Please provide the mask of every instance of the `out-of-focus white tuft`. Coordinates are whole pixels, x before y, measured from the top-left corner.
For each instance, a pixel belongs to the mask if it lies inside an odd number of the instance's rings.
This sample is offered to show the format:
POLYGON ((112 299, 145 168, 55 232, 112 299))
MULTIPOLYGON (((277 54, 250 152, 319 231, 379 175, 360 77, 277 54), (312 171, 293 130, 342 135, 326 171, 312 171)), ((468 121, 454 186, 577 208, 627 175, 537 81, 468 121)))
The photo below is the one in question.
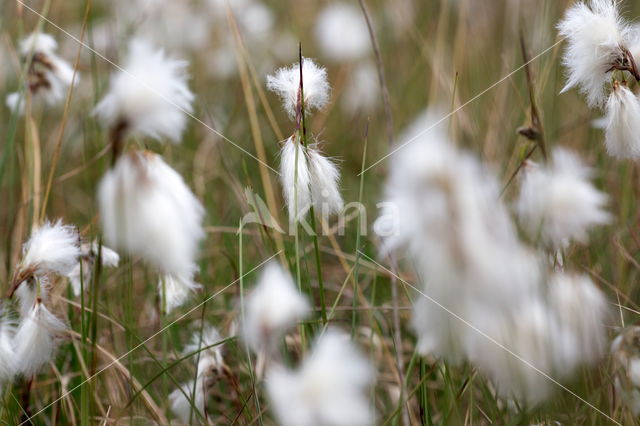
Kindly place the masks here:
POLYGON ((606 327, 609 311, 605 297, 588 276, 561 272, 555 272, 550 280, 548 290, 548 297, 551 308, 559 320, 559 325, 570 331, 573 336, 573 347, 564 357, 563 366, 559 369, 567 375, 577 364, 586 363, 594 363, 601 359, 607 343, 606 327))
POLYGON ((308 157, 310 177, 309 188, 310 186, 311 196, 316 213, 322 216, 323 218, 342 211, 344 204, 339 188, 340 174, 334 161, 322 155, 316 147, 310 147, 308 150, 308 157))
POLYGON ((206 398, 206 384, 204 381, 196 380, 195 389, 193 380, 182 384, 179 388, 172 391, 169 396, 170 410, 178 417, 182 423, 186 425, 194 423, 198 424, 202 422, 200 419, 206 416, 205 408, 206 398), (198 409, 199 415, 194 411, 198 409))
POLYGON ((161 271, 172 274, 189 276, 195 268, 194 264, 199 242, 204 235, 201 223, 205 210, 187 186, 181 176, 163 161, 162 157, 148 151, 131 151, 120 158, 114 167, 102 179, 99 189, 99 202, 105 239, 110 246, 121 248, 133 255, 139 255, 161 271))
MULTIPOLYGON (((318 65, 310 58, 303 58, 302 72, 305 114, 307 115, 313 111, 321 109, 328 103, 330 87, 327 78, 327 72, 325 68, 318 65)), ((283 103, 283 107, 292 120, 296 117, 298 105, 298 96, 300 85, 300 66, 298 62, 291 66, 278 69, 275 74, 267 76, 267 88, 279 95, 283 103)))
POLYGON ((60 334, 64 332, 67 328, 65 324, 48 310, 41 301, 37 301, 27 316, 21 320, 14 338, 15 349, 16 365, 17 371, 27 377, 34 375, 47 363, 52 359, 60 334))
POLYGON ((94 112, 106 126, 113 128, 120 127, 131 133, 158 139, 167 138, 178 144, 186 125, 187 113, 191 113, 194 96, 187 86, 186 61, 178 60, 167 57, 163 50, 157 50, 148 42, 142 39, 133 39, 130 44, 127 58, 122 69, 112 75, 109 91, 96 107, 94 112))
POLYGON ((352 343, 348 335, 330 328, 317 340, 311 353, 303 362, 299 370, 291 371, 279 366, 274 366, 267 372, 266 383, 268 394, 280 423, 285 426, 305 425, 310 426, 331 425, 340 426, 374 425, 374 411, 371 405, 369 392, 375 378, 375 372, 373 368, 352 343))
POLYGON ((618 8, 618 0, 592 0, 588 2, 579 1, 568 9, 563 19, 558 23, 559 34, 567 39, 567 47, 563 56, 563 63, 567 68, 567 83, 562 92, 578 86, 586 96, 590 107, 602 106, 605 100, 604 86, 609 78, 607 72, 617 60, 623 58, 623 52, 622 48, 626 46, 631 35, 630 27, 622 21, 618 8))
POLYGON ((632 412, 634 416, 640 415, 640 327, 634 326, 625 330, 613 340, 611 347, 613 370, 615 376, 614 383, 616 394, 629 408, 632 412))
POLYGON ((202 330, 197 330, 193 333, 190 343, 184 347, 182 354, 190 357, 194 362, 198 360, 195 383, 193 380, 182 385, 171 393, 169 397, 172 412, 185 424, 189 424, 190 420, 200 424, 199 417, 207 417, 205 404, 208 390, 219 376, 224 374, 225 365, 222 353, 222 339, 217 329, 209 324, 204 324, 202 330), (198 410, 199 414, 194 412, 192 405, 198 410))
POLYGON ((113 250, 107 247, 99 245, 95 240, 92 244, 87 243, 81 244, 81 254, 80 259, 75 266, 67 275, 75 296, 79 296, 83 287, 87 290, 93 273, 94 264, 100 251, 102 267, 116 267, 119 262, 119 255, 113 250))
POLYGON ((368 61, 359 64, 353 69, 349 76, 346 86, 342 95, 342 106, 349 114, 354 115, 359 112, 365 111, 365 112, 373 110, 380 103, 380 87, 377 69, 373 63, 368 61))
MULTIPOLYGON (((38 102, 42 100, 52 107, 66 98, 68 88, 79 81, 79 75, 77 71, 74 81, 74 70, 71 65, 56 55, 56 51, 58 46, 56 40, 49 34, 33 32, 19 43, 19 50, 23 60, 30 61, 31 65, 28 71, 26 83, 34 102, 38 102)), ((16 92, 7 95, 6 104, 11 110, 20 114, 24 114, 24 93, 16 92)))
POLYGON ((220 373, 224 365, 222 337, 217 329, 209 324, 205 324, 202 330, 198 329, 193 333, 189 344, 184 347, 182 353, 186 355, 192 354, 198 352, 198 355, 193 355, 192 359, 199 359, 197 367, 198 375, 202 374, 206 374, 212 369, 220 373))
POLYGON ((64 225, 60 219, 54 223, 46 222, 34 231, 29 239, 23 247, 23 256, 18 268, 20 272, 30 272, 31 275, 36 275, 40 276, 52 273, 57 275, 64 276, 71 272, 78 260, 81 254, 80 247, 80 237, 75 227, 68 225, 64 225))
POLYGON ((193 277, 198 268, 196 262, 199 242, 204 236, 202 225, 204 210, 201 204, 185 183, 180 175, 163 161, 162 157, 147 151, 132 151, 120 157, 113 169, 107 172, 100 183, 98 193, 98 200, 105 240, 107 244, 119 250, 141 257, 164 275, 173 275, 173 279, 170 288, 171 300, 167 299, 168 305, 173 306, 194 288, 193 277))
POLYGON ((168 274, 161 277, 158 283, 158 290, 161 300, 161 306, 163 306, 166 313, 170 313, 172 310, 186 302, 191 295, 196 291, 202 288, 201 285, 193 281, 191 277, 194 274, 192 273, 187 276, 179 276, 168 274))
POLYGON ((339 2, 341 3, 331 3, 324 7, 318 16, 315 26, 315 37, 319 46, 327 57, 337 62, 356 60, 368 54, 371 49, 371 42, 367 25, 361 10, 353 4, 339 2))
MULTIPOLYGON (((394 253, 407 256, 418 277, 418 297, 413 308, 412 325, 418 336, 417 351, 454 362, 471 361, 481 373, 489 377, 502 397, 534 404, 549 396, 552 387, 544 376, 566 378, 581 364, 592 363, 600 357, 604 340, 603 323, 606 316, 606 302, 588 278, 571 275, 554 276, 547 291, 545 283, 551 272, 538 255, 521 241, 507 208, 501 201, 496 177, 472 155, 456 148, 445 133, 446 123, 437 124, 442 114, 429 110, 414 123, 400 140, 411 142, 392 156, 389 176, 385 189, 386 200, 374 228, 382 239, 381 254, 394 253)), ((609 217, 601 209, 606 198, 588 182, 588 170, 572 155, 560 150, 554 152, 552 164, 538 173, 561 175, 560 189, 554 189, 555 182, 536 183, 543 198, 559 192, 565 194, 552 204, 569 199, 569 206, 557 209, 577 217, 579 226, 557 225, 572 238, 582 237, 588 226, 605 221, 609 217)), ((526 201, 542 209, 547 200, 537 202, 526 201)))
POLYGON ((591 173, 590 169, 583 165, 578 157, 569 151, 559 148, 553 151, 549 166, 542 166, 529 162, 524 171, 520 192, 516 205, 518 216, 523 226, 532 238, 540 238, 543 243, 556 249, 565 247, 573 240, 584 243, 587 239, 589 230, 594 226, 609 223, 610 215, 603 209, 607 202, 607 196, 596 188, 589 180, 591 173))
POLYGON ((243 321, 242 331, 243 337, 247 344, 256 352, 272 350, 286 330, 294 326, 296 322, 304 318, 309 314, 310 308, 306 299, 297 289, 290 275, 276 262, 270 262, 265 267, 255 287, 245 299, 245 317, 243 321))
POLYGON ((14 340, 16 329, 15 325, 4 313, 3 316, 0 320, 0 380, 4 381, 9 380, 13 377, 16 372, 17 365, 16 364, 17 360, 15 355, 14 340))
POLYGON ((605 143, 608 153, 612 156, 618 158, 640 158, 640 122, 638 118, 640 115, 640 99, 625 85, 614 83, 613 90, 608 100, 606 108, 606 116, 604 121, 605 137, 605 143))
POLYGON ((290 221, 295 222, 301 219, 310 208, 312 201, 312 196, 310 187, 311 175, 307 158, 308 154, 308 150, 293 136, 286 140, 281 150, 280 177, 285 201, 288 211, 290 221))

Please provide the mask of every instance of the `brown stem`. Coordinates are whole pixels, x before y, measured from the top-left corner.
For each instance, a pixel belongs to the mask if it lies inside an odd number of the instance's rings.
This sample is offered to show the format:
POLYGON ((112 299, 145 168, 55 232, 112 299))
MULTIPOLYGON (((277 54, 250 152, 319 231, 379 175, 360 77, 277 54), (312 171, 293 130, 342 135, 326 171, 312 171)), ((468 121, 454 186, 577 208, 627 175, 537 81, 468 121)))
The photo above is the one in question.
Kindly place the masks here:
POLYGON ((521 31, 520 36, 520 41, 528 89, 530 102, 531 114, 531 127, 533 131, 532 134, 535 135, 535 141, 540 147, 543 158, 547 161, 547 154, 546 145, 543 127, 535 96, 533 77, 529 65, 530 61, 523 35, 521 31))
POLYGON ((116 124, 110 131, 110 138, 112 150, 112 159, 111 164, 113 166, 121 154, 124 137, 128 128, 128 124, 126 120, 120 119, 116 124))

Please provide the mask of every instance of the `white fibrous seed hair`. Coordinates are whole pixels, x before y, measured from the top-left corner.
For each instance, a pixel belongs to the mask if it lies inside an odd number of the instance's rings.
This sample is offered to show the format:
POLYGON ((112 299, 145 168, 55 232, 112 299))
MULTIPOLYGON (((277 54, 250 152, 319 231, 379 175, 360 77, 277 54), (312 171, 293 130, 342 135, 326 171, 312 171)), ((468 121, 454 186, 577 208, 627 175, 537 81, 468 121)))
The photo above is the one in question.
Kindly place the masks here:
POLYGON ((371 405, 370 390, 375 378, 375 371, 366 358, 360 354, 348 335, 333 329, 329 329, 318 338, 310 354, 303 361, 299 369, 292 371, 276 365, 267 371, 266 382, 267 391, 280 424, 287 426, 305 425, 310 426, 332 425, 337 426, 362 426, 374 424, 375 420, 374 410, 371 405))
MULTIPOLYGON (((66 98, 68 88, 79 81, 79 72, 74 76, 74 70, 71 65, 56 55, 57 43, 51 35, 34 32, 21 41, 19 45, 20 54, 25 61, 32 61, 27 74, 27 87, 35 101, 42 100, 52 107, 66 98)), ((8 95, 6 99, 7 106, 13 111, 24 113, 24 95, 19 92, 15 92, 8 95)))
POLYGON ((201 423, 199 419, 206 416, 205 410, 206 396, 206 382, 199 380, 194 381, 192 380, 181 385, 180 388, 174 389, 169 396, 170 409, 180 420, 185 425, 192 422, 196 424, 201 423), (199 411, 196 414, 195 410, 199 411))
POLYGON ((201 284, 194 282, 192 277, 195 271, 185 276, 174 275, 168 274, 161 277, 158 283, 158 293, 160 294, 161 304, 164 313, 169 313, 179 306, 185 303, 194 292, 202 288, 201 284))
POLYGON ((60 336, 67 328, 65 324, 47 309, 42 302, 36 301, 28 315, 21 319, 18 329, 14 338, 15 348, 15 353, 17 365, 17 371, 26 377, 29 377, 35 374, 47 363, 52 359, 60 336))
POLYGON ((14 339, 16 329, 15 325, 6 314, 3 313, 0 319, 0 380, 3 381, 10 380, 14 375, 16 373, 17 361, 15 354, 14 339))
POLYGON ((348 78, 342 97, 342 106, 348 113, 352 115, 373 110, 377 106, 381 99, 380 92, 380 86, 378 72, 375 66, 372 62, 367 61, 359 64, 353 69, 348 78))
POLYGON ((205 406, 207 391, 211 382, 215 380, 218 375, 223 373, 224 363, 222 351, 222 337, 216 328, 205 323, 193 333, 189 344, 183 348, 182 355, 191 357, 194 362, 198 360, 195 383, 193 380, 182 385, 171 393, 169 397, 172 411, 184 424, 188 424, 191 420, 198 423, 198 414, 192 411, 194 405, 201 416, 206 417, 205 406))
MULTIPOLYGON (((310 58, 303 58, 302 72, 305 114, 307 115, 314 110, 320 110, 328 103, 330 87, 327 78, 327 72, 325 68, 318 65, 310 58)), ((267 88, 279 95, 282 101, 283 107, 292 120, 296 117, 298 105, 298 95, 300 87, 300 65, 297 63, 289 67, 284 67, 277 70, 275 74, 267 76, 267 88)))
POLYGON ((48 278, 43 276, 44 277, 33 277, 22 282, 16 289, 14 295, 18 298, 19 310, 21 317, 26 317, 35 305, 38 299, 47 302, 51 285, 48 278))
POLYGON ((100 251, 102 267, 117 267, 119 262, 119 255, 113 250, 105 246, 100 246, 98 242, 94 240, 93 244, 85 243, 81 245, 81 254, 80 259, 75 266, 67 275, 75 296, 79 296, 82 288, 87 289, 92 277, 94 265, 100 251))
POLYGON ((352 61, 363 57, 371 51, 371 41, 365 19, 359 8, 349 3, 330 3, 319 13, 315 26, 315 37, 319 46, 327 57, 335 61, 352 61))
POLYGON ((565 355, 564 366, 560 369, 564 374, 571 373, 572 366, 582 363, 594 363, 601 359, 607 342, 606 328, 609 312, 606 299, 603 294, 595 285, 588 276, 571 273, 555 272, 549 281, 548 294, 550 306, 559 320, 560 327, 566 327, 573 337, 573 349, 565 355))
POLYGON ((202 225, 204 208, 185 183, 181 176, 163 161, 162 157, 147 151, 132 151, 120 157, 113 169, 107 172, 100 183, 98 193, 98 199, 105 242, 112 247, 142 258, 164 275, 171 276, 165 280, 167 293, 166 308, 172 308, 184 302, 191 291, 200 286, 192 281, 198 269, 196 258, 200 241, 204 236, 202 225))
POLYGON ((630 27, 622 21, 618 8, 618 0, 592 0, 587 2, 581 1, 577 2, 569 9, 558 25, 560 36, 567 38, 567 47, 563 56, 563 62, 567 69, 567 83, 562 92, 578 86, 586 96, 590 107, 602 106, 605 99, 605 84, 609 78, 607 74, 616 61, 622 60, 625 48, 631 35, 630 27))
POLYGON ((579 158, 571 152, 561 148, 553 150, 550 165, 544 166, 528 162, 523 173, 520 193, 516 202, 516 208, 521 224, 534 240, 539 239, 549 247, 557 249, 566 247, 571 241, 586 242, 589 230, 594 226, 608 223, 611 217, 604 209, 607 202, 607 196, 596 188, 590 181, 591 170, 582 164, 579 158))
MULTIPOLYGON (((443 115, 435 110, 428 110, 401 136, 400 141, 410 141, 392 157, 380 216, 373 227, 383 242, 380 251, 383 256, 393 253, 400 262, 406 257, 416 273, 420 296, 414 304, 411 324, 417 335, 417 350, 455 363, 469 361, 492 381, 498 394, 507 399, 514 398, 525 403, 535 404, 548 397, 553 388, 544 376, 567 378, 578 366, 595 362, 601 356, 606 303, 602 295, 586 277, 571 275, 552 276, 550 266, 542 262, 542 256, 522 242, 506 205, 501 200, 497 178, 471 154, 455 147, 445 131, 447 124, 437 119, 443 115)), ((562 189, 554 189, 554 183, 546 181, 537 186, 542 195, 562 191, 561 201, 569 200, 569 207, 553 207, 577 217, 579 226, 565 224, 562 237, 581 238, 589 226, 609 218, 602 208, 606 198, 590 184, 588 170, 574 157, 564 151, 554 151, 552 163, 544 173, 562 174, 562 189)), ((542 199, 535 208, 548 202, 542 199)))
POLYGON ((616 397, 623 401, 635 416, 640 416, 640 328, 636 325, 622 331, 613 341, 611 345, 611 350, 614 378, 614 385, 616 393, 616 397))
POLYGON ((54 274, 65 277, 74 268, 81 254, 80 245, 80 238, 76 228, 72 226, 63 224, 60 219, 54 223, 46 222, 34 231, 23 247, 23 257, 18 267, 19 273, 41 276, 48 274, 54 274))
POLYGON ((109 91, 93 111, 106 126, 137 135, 145 136, 160 140, 166 138, 176 143, 180 142, 181 136, 186 126, 187 114, 191 113, 194 96, 187 86, 186 61, 178 60, 167 57, 163 50, 157 50, 148 42, 142 39, 134 39, 130 44, 127 58, 122 69, 112 75, 109 91))
POLYGON ((340 174, 334 160, 326 157, 315 147, 311 146, 308 150, 308 155, 310 178, 310 190, 313 203, 316 213, 326 217, 329 215, 341 212, 344 204, 339 188, 340 174))
POLYGON ((618 158, 627 158, 634 159, 640 157, 640 122, 638 118, 640 115, 640 100, 626 85, 615 82, 607 103, 604 130, 605 128, 605 143, 607 151, 611 156, 618 158))
POLYGON ((289 218, 291 222, 297 222, 306 214, 312 203, 312 196, 310 187, 311 175, 308 160, 308 150, 293 136, 286 140, 281 150, 280 177, 286 206, 287 206, 289 218))
POLYGON ((246 343, 256 352, 272 350, 284 333, 309 314, 310 308, 308 302, 295 286, 292 278, 276 261, 267 264, 259 279, 257 284, 245 300, 245 315, 242 326, 242 334, 246 343))
POLYGON ((198 329, 192 334, 189 344, 184 347, 182 353, 186 356, 199 352, 198 356, 195 355, 191 358, 195 360, 199 357, 197 368, 197 375, 206 374, 213 368, 219 373, 224 366, 222 337, 217 329, 209 324, 204 324, 202 330, 198 329))

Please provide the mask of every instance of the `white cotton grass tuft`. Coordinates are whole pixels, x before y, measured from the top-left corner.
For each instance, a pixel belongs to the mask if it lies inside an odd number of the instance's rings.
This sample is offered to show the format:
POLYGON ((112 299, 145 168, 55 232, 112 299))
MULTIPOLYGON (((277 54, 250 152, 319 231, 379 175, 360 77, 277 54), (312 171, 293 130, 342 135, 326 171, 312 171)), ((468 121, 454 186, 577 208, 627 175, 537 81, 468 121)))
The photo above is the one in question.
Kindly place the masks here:
POLYGON ((564 17, 558 25, 560 36, 567 38, 567 46, 562 60, 567 69, 567 83, 562 92, 578 86, 586 96, 588 104, 592 107, 601 106, 605 100, 605 84, 610 77, 606 74, 616 62, 624 57, 623 49, 627 44, 631 36, 631 28, 621 20, 618 1, 614 0, 592 0, 588 2, 579 1, 569 8, 564 17))
POLYGON ((94 112, 104 124, 112 129, 119 129, 137 135, 158 139, 166 138, 178 144, 186 126, 187 114, 191 114, 194 95, 188 88, 186 70, 188 62, 167 57, 163 50, 157 50, 149 42, 142 39, 135 39, 130 42, 127 58, 122 69, 112 75, 109 91, 96 107, 94 112))
POLYGON ((367 25, 362 11, 352 4, 344 2, 331 3, 324 7, 318 16, 315 25, 315 38, 324 55, 336 62, 357 60, 370 53, 371 49, 371 42, 367 25))
POLYGON ((169 395, 169 402, 171 411, 177 416, 182 423, 186 425, 192 423, 200 424, 200 417, 206 418, 206 402, 207 386, 206 382, 196 379, 194 388, 194 381, 192 380, 183 384, 178 388, 173 390, 169 395))
POLYGON ((613 89, 606 106, 606 116, 604 120, 605 138, 605 143, 608 153, 612 156, 618 158, 629 158, 634 159, 640 157, 640 122, 637 117, 640 117, 640 99, 624 84, 620 84, 616 82, 613 86, 613 89))
MULTIPOLYGON (((455 147, 446 132, 446 123, 437 124, 442 114, 430 108, 416 120, 399 140, 411 142, 392 157, 381 213, 373 228, 382 240, 380 251, 383 256, 393 254, 399 261, 406 257, 415 270, 419 296, 414 304, 411 324, 417 336, 417 349, 420 354, 434 356, 455 363, 471 361, 479 372, 490 379, 501 397, 535 405, 549 396, 552 389, 544 374, 565 379, 581 365, 595 362, 601 356, 607 308, 605 299, 588 278, 572 274, 553 276, 540 255, 522 242, 507 207, 500 199, 500 187, 494 174, 469 153, 455 147), (421 129, 430 129, 428 133, 420 134, 421 129)), ((606 198, 588 183, 588 170, 574 157, 562 151, 555 151, 549 169, 569 182, 571 206, 585 199, 595 202, 596 214, 585 212, 591 221, 580 220, 580 230, 609 216, 600 209, 606 198)), ((583 237, 574 227, 567 230, 572 238, 583 237)), ((553 184, 548 183, 540 190, 554 192, 553 184)))
POLYGON ((223 339, 219 331, 214 326, 204 323, 202 330, 198 329, 193 332, 190 342, 184 347, 182 352, 185 356, 193 354, 192 359, 198 359, 197 371, 197 375, 208 373, 211 369, 215 369, 217 372, 221 372, 225 364, 223 357, 223 339))
POLYGON ((371 111, 380 103, 381 99, 379 77, 375 64, 369 61, 365 61, 356 65, 349 75, 342 97, 341 103, 346 112, 352 115, 359 113, 371 111))
POLYGON ((616 397, 624 402, 635 416, 640 415, 640 326, 632 326, 622 331, 613 341, 611 345, 611 351, 616 397))
POLYGON ((267 391, 280 424, 285 426, 294 425, 318 426, 323 425, 343 426, 374 425, 375 416, 369 393, 375 378, 375 372, 373 368, 352 343, 348 335, 333 329, 329 329, 318 338, 310 354, 303 361, 299 369, 292 371, 280 366, 274 366, 267 372, 266 381, 267 391))
POLYGON ((17 366, 17 359, 15 355, 14 340, 16 329, 14 322, 5 314, 3 313, 0 319, 0 381, 10 380, 15 375, 17 366))
POLYGON ((563 272, 556 272, 550 279, 548 290, 548 298, 550 306, 558 319, 560 326, 569 329, 573 337, 573 347, 564 357, 562 370, 565 374, 571 372, 571 366, 582 363, 594 363, 602 358, 607 341, 606 326, 610 314, 606 298, 588 276, 563 272))
POLYGON ((135 256, 139 256, 159 271, 161 275, 172 275, 168 285, 167 302, 168 307, 173 307, 186 299, 186 295, 198 286, 191 280, 198 269, 196 262, 199 243, 204 236, 202 225, 204 210, 201 204, 188 187, 180 175, 163 161, 162 156, 146 151, 132 151, 119 158, 113 169, 107 172, 100 182, 98 193, 98 201, 105 241, 109 246, 135 256))
POLYGON ((308 156, 310 176, 310 180, 309 184, 313 203, 316 213, 324 217, 341 212, 343 208, 344 204, 339 188, 340 174, 335 161, 326 157, 319 151, 317 147, 310 147, 308 150, 308 156))
POLYGON ((14 338, 15 347, 16 365, 17 371, 26 377, 29 377, 35 374, 47 363, 52 359, 60 336, 67 328, 65 324, 48 310, 42 302, 38 300, 26 317, 22 318, 14 338))
POLYGON ((304 147, 298 140, 293 136, 285 141, 281 151, 281 162, 280 167, 282 188, 290 220, 293 222, 301 220, 313 205, 316 214, 320 215, 324 218, 342 211, 344 203, 339 188, 340 174, 335 161, 324 156, 319 150, 317 146, 304 147))
MULTIPOLYGON (((327 79, 327 72, 325 68, 318 65, 311 58, 303 58, 302 72, 305 115, 307 115, 314 110, 320 110, 328 103, 329 99, 330 86, 327 79)), ((298 106, 298 97, 300 86, 300 66, 298 62, 291 66, 278 69, 275 74, 267 76, 267 88, 279 95, 282 101, 283 107, 292 120, 296 117, 298 106)))
POLYGON ((242 326, 242 335, 248 346, 256 352, 271 351, 285 332, 309 314, 310 308, 308 301, 297 289, 291 276, 277 262, 273 261, 266 265, 255 287, 245 299, 244 314, 242 326))
MULTIPOLYGON (((74 76, 74 69, 69 63, 57 56, 56 51, 58 46, 56 40, 49 34, 34 32, 21 41, 19 45, 19 51, 24 60, 30 60, 31 64, 27 77, 27 86, 35 102, 42 100, 52 107, 65 99, 69 87, 79 81, 79 72, 74 76)), ((11 110, 23 114, 25 93, 15 92, 7 95, 6 104, 11 110)))
POLYGON ((32 232, 28 241, 24 244, 22 259, 18 267, 17 276, 25 280, 28 276, 37 275, 56 274, 62 276, 68 275, 75 266, 81 254, 80 245, 80 238, 76 228, 72 226, 63 224, 60 219, 53 223, 48 221, 32 232))
POLYGON ((117 267, 119 263, 119 255, 113 250, 105 246, 101 246, 96 240, 90 244, 86 243, 81 245, 81 254, 80 259, 75 266, 67 275, 70 284, 76 297, 80 295, 82 288, 87 289, 91 280, 95 262, 100 251, 101 261, 102 267, 117 267))
POLYGON ((195 381, 191 380, 173 391, 169 397, 171 410, 184 424, 188 424, 192 421, 198 422, 198 416, 207 417, 205 404, 208 390, 210 385, 226 366, 223 359, 222 344, 223 339, 217 329, 209 324, 202 324, 202 330, 198 329, 193 333, 189 344, 184 347, 182 352, 183 356, 190 356, 193 361, 198 361, 195 381), (194 406, 199 412, 192 412, 194 406))
POLYGON ((179 306, 185 303, 190 297, 194 293, 202 288, 202 285, 193 281, 192 277, 193 273, 185 276, 180 276, 168 274, 161 277, 158 283, 158 292, 160 296, 161 304, 163 312, 169 313, 179 306))
POLYGON ((22 318, 26 317, 35 305, 38 299, 47 303, 51 285, 49 279, 45 276, 41 277, 33 277, 22 282, 15 290, 14 294, 18 301, 19 312, 22 318))
POLYGON ((309 165, 307 158, 308 152, 306 148, 299 143, 296 137, 292 136, 285 141, 280 154, 281 158, 280 167, 281 183, 290 221, 295 222, 301 219, 308 211, 312 203, 312 196, 310 187, 311 177, 309 165))
POLYGON ((516 208, 521 224, 534 240, 539 239, 550 248, 559 249, 566 247, 571 241, 586 242, 589 230, 597 225, 607 224, 610 220, 610 216, 604 209, 608 198, 590 182, 591 170, 585 166, 575 154, 559 147, 553 151, 549 166, 542 166, 529 162, 524 171, 519 196, 516 202, 516 208))

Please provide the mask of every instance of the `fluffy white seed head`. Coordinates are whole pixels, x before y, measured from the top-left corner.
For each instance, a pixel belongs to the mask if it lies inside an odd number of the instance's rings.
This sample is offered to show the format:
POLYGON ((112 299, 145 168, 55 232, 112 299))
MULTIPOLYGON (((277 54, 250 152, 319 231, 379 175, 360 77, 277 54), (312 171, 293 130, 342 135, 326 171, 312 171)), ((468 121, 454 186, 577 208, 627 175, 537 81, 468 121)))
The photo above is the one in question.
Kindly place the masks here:
POLYGON ((291 222, 295 222, 301 219, 308 211, 312 203, 312 195, 310 187, 311 177, 311 173, 308 160, 308 150, 292 136, 284 144, 281 150, 280 175, 284 198, 288 211, 289 217, 291 222))
POLYGON ((81 256, 75 267, 67 275, 75 296, 79 296, 83 287, 87 289, 91 280, 93 273, 94 264, 100 250, 102 266, 107 267, 116 267, 119 262, 119 255, 113 250, 105 246, 100 247, 96 240, 92 244, 87 243, 81 244, 81 256))
POLYGON ((522 225, 534 240, 540 237, 543 243, 554 248, 562 248, 572 240, 586 242, 589 230, 594 226, 609 223, 610 216, 604 209, 608 197, 596 188, 589 180, 591 173, 572 152, 562 149, 555 149, 549 166, 541 166, 529 163, 524 172, 519 196, 516 203, 516 209, 522 225))
POLYGON ((14 340, 16 329, 15 324, 5 315, 0 320, 0 380, 4 381, 12 378, 16 372, 17 364, 17 360, 15 355, 14 340))
POLYGON ((611 345, 612 364, 614 377, 614 384, 616 393, 616 397, 623 401, 629 408, 635 417, 640 414, 640 327, 634 326, 622 331, 613 341, 611 345))
POLYGON ((591 107, 600 106, 605 102, 605 84, 608 79, 607 72, 616 60, 622 57, 623 53, 621 47, 626 46, 630 37, 630 29, 621 19, 618 8, 618 0, 592 0, 588 2, 579 1, 569 8, 564 17, 558 25, 560 36, 567 38, 567 46, 562 60, 567 69, 567 83, 563 92, 575 87, 579 87, 581 92, 586 95, 588 103, 591 107))
POLYGON ((113 169, 109 170, 101 180, 98 191, 98 199, 105 242, 116 249, 141 257, 163 274, 169 274, 182 279, 191 278, 197 269, 196 258, 199 242, 204 236, 202 225, 204 209, 185 183, 180 175, 163 161, 162 157, 147 151, 132 151, 120 157, 113 169))
POLYGON ((60 334, 64 332, 67 328, 65 324, 48 310, 43 303, 38 301, 32 308, 28 315, 21 320, 14 339, 17 371, 27 377, 34 375, 47 363, 53 358, 54 353, 60 334))
POLYGON ((158 291, 161 300, 161 304, 165 313, 169 313, 179 306, 185 303, 194 292, 202 288, 201 285, 193 281, 191 275, 185 276, 167 274, 160 278, 158 285, 158 291))
POLYGON ((310 177, 309 185, 312 199, 316 213, 325 217, 342 211, 344 204, 339 188, 340 174, 334 160, 326 157, 315 147, 308 148, 308 157, 310 177))
MULTIPOLYGON (((43 101, 50 106, 58 104, 65 99, 70 85, 79 81, 79 73, 76 72, 74 81, 74 69, 70 64, 56 55, 57 43, 51 35, 34 32, 21 41, 19 45, 20 53, 25 60, 29 59, 31 63, 28 74, 28 87, 31 93, 33 104, 43 101)), ((6 95, 6 105, 13 111, 23 115, 25 105, 24 94, 16 92, 6 95)))
POLYGON ((191 423, 200 423, 200 419, 205 417, 206 389, 206 383, 202 380, 196 380, 195 389, 194 394, 194 380, 181 384, 180 388, 172 391, 169 396, 170 409, 178 418, 183 424, 187 425, 191 423), (200 415, 195 412, 196 409, 200 415))
POLYGON ((352 3, 331 3, 324 7, 317 19, 315 26, 315 37, 318 44, 326 56, 335 61, 345 61, 356 60, 368 54, 371 49, 371 42, 366 22, 361 10, 352 3))
MULTIPOLYGON (((309 114, 314 110, 322 109, 329 101, 329 97, 330 87, 327 78, 327 72, 325 68, 318 65, 310 58, 303 58, 302 72, 305 114, 309 114)), ((298 106, 298 96, 300 85, 300 65, 297 63, 289 67, 284 67, 277 70, 275 74, 267 76, 267 88, 277 94, 281 98, 284 110, 289 114, 291 120, 295 118, 298 106)))
POLYGON ((178 60, 167 57, 163 50, 157 50, 149 43, 141 39, 134 39, 130 44, 127 58, 122 69, 112 75, 109 91, 96 107, 94 112, 107 127, 121 126, 131 133, 158 139, 167 138, 178 144, 185 128, 187 118, 186 113, 191 113, 194 96, 187 86, 186 61, 178 60))
POLYGON ((75 266, 81 254, 80 245, 80 239, 76 228, 72 226, 63 224, 60 219, 54 223, 46 222, 34 231, 29 239, 23 247, 23 256, 18 268, 20 272, 28 271, 35 275, 40 275, 53 274, 64 276, 71 272, 75 266))
POLYGON ((270 262, 266 266, 256 286, 245 299, 245 317, 243 323, 243 336, 248 345, 255 351, 271 350, 277 343, 284 332, 309 314, 310 307, 306 299, 297 289, 290 275, 276 262, 270 262))
POLYGON ((374 64, 368 61, 357 64, 349 76, 345 89, 342 95, 342 105, 349 114, 354 115, 360 112, 373 110, 381 101, 378 72, 374 64))
POLYGON ((199 355, 193 355, 191 359, 195 360, 199 357, 197 369, 197 375, 207 374, 212 368, 219 372, 224 366, 222 337, 217 329, 209 324, 205 324, 201 331, 198 327, 192 335, 189 343, 184 347, 182 352, 185 356, 190 354, 199 353, 199 355))
POLYGON ((294 425, 318 426, 322 425, 347 426, 369 425, 374 423, 374 413, 370 403, 369 391, 374 381, 375 373, 372 367, 351 342, 349 336, 333 329, 328 329, 317 341, 311 353, 304 361, 298 370, 291 371, 279 366, 275 366, 267 372, 266 381, 268 394, 280 423, 285 426, 294 425))
POLYGON ((564 372, 565 374, 570 373, 573 366, 582 363, 593 363, 599 360, 603 355, 606 343, 606 329, 607 317, 609 312, 606 299, 602 293, 594 284, 588 276, 558 272, 551 277, 548 295, 550 306, 559 320, 560 326, 566 328, 567 332, 574 336, 575 349, 566 356, 564 372))
POLYGON ((640 100, 626 85, 614 84, 612 93, 609 97, 606 107, 605 127, 605 143, 608 153, 612 156, 618 158, 630 158, 632 159, 640 157, 640 122, 638 118, 640 115, 640 100))

